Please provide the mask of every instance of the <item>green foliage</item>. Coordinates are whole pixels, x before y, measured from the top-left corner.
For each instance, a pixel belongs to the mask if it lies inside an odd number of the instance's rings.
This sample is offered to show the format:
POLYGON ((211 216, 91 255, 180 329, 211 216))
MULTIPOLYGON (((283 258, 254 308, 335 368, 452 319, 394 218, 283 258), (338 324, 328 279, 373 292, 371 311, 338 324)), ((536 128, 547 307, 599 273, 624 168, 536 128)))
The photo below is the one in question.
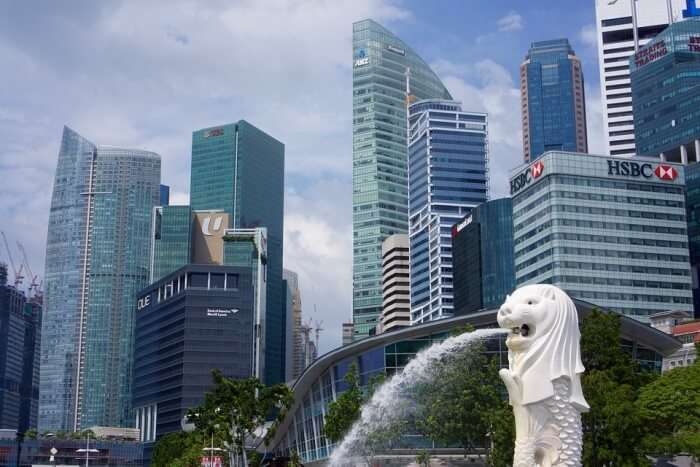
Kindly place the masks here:
POLYGON ((37 439, 38 437, 38 431, 35 429, 28 429, 24 434, 25 439, 37 439))
POLYGON ((676 368, 664 374, 656 380, 642 389, 637 402, 637 407, 647 431, 643 444, 647 452, 660 455, 672 455, 680 453, 688 453, 696 458, 700 458, 700 360, 696 360, 695 365, 676 368))
POLYGON ((504 416, 512 425, 512 414, 504 404, 504 392, 498 374, 498 366, 496 361, 487 357, 482 343, 478 342, 471 345, 467 351, 449 356, 432 369, 431 383, 419 389, 418 394, 422 413, 417 418, 417 425, 426 436, 442 444, 462 447, 466 454, 478 447, 493 447, 497 456, 493 458, 494 465, 498 465, 496 458, 500 459, 500 452, 510 448, 512 453, 512 428, 501 421, 504 416))
POLYGON ((649 462, 644 454, 641 442, 644 436, 644 422, 636 408, 635 403, 640 387, 651 380, 651 375, 641 370, 638 365, 620 346, 620 315, 593 310, 583 321, 581 332, 581 342, 582 358, 586 371, 581 378, 584 394, 591 408, 589 412, 582 415, 584 437, 583 458, 584 465, 595 467, 607 465, 633 466, 647 466, 649 462))
POLYGON ((487 414, 489 418, 491 443, 488 450, 487 463, 490 467, 509 467, 512 465, 514 450, 515 428, 514 419, 512 409, 507 400, 502 400, 499 404, 493 407, 487 414))
POLYGON ((354 362, 350 367, 344 379, 348 385, 348 389, 338 396, 336 400, 330 403, 328 407, 328 411, 325 418, 324 433, 327 438, 332 442, 337 442, 342 440, 360 414, 361 406, 364 401, 363 393, 359 385, 359 378, 357 365, 354 362))
POLYGON ((290 455, 289 464, 288 462, 288 467, 300 467, 302 466, 301 459, 297 450, 293 449, 290 455))
POLYGON ((205 443, 201 434, 195 431, 190 433, 182 432, 170 433, 160 438, 153 449, 151 467, 198 467, 201 465, 202 449, 205 443))
POLYGON ((214 433, 216 438, 223 440, 224 444, 232 447, 234 451, 240 455, 244 455, 245 439, 262 427, 268 418, 273 417, 273 427, 265 437, 269 439, 277 425, 283 420, 293 400, 292 392, 285 384, 266 386, 256 378, 240 380, 225 377, 220 370, 213 370, 214 389, 205 395, 205 399, 202 405, 188 411, 188 418, 194 422, 197 431, 204 434, 214 433))
POLYGON ((424 450, 422 450, 417 454, 416 459, 416 463, 421 467, 429 467, 430 463, 430 455, 428 451, 424 450))

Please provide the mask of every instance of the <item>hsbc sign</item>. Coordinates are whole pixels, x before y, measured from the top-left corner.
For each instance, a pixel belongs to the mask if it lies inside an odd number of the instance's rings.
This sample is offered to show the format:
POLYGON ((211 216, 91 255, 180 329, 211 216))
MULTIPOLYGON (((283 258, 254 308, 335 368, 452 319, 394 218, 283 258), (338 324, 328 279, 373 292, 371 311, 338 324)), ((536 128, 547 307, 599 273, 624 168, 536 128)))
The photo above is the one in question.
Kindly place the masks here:
POLYGON ((525 170, 515 177, 510 182, 510 191, 511 195, 515 194, 528 185, 535 179, 539 178, 542 174, 545 167, 543 161, 536 161, 525 170))
POLYGON ((673 166, 664 164, 641 163, 632 161, 608 160, 608 175, 618 176, 650 178, 655 177, 661 180, 672 181, 676 179, 678 175, 678 171, 673 166))

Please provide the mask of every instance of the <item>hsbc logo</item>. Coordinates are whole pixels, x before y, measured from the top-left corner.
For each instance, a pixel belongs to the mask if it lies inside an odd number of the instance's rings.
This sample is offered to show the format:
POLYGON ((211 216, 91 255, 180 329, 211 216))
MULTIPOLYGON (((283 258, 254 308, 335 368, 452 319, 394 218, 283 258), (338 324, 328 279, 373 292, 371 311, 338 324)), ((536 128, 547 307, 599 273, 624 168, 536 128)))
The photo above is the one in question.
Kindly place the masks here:
POLYGON ((677 170, 672 166, 665 165, 659 164, 655 170, 654 173, 659 179, 672 181, 675 180, 678 174, 677 170))
POLYGON ((660 164, 654 168, 654 164, 648 163, 640 163, 633 161, 608 160, 608 175, 634 177, 650 178, 654 176, 661 180, 672 181, 678 177, 678 172, 672 165, 660 164))
POLYGON ((543 162, 538 160, 526 169, 526 170, 515 177, 510 182, 510 191, 511 195, 516 193, 531 183, 533 179, 539 178, 543 173, 545 167, 543 162))

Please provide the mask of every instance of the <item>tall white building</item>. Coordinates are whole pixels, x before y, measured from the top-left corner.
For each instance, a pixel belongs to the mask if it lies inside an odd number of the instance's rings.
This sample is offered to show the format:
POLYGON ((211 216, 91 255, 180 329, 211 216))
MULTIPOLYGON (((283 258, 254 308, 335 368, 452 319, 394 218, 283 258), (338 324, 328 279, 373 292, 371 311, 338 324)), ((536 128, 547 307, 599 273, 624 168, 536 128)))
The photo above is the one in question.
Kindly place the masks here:
POLYGON ((629 57, 665 28, 670 22, 682 19, 682 11, 685 7, 685 0, 596 0, 596 22, 601 93, 608 155, 631 156, 636 153, 634 131, 631 90, 630 86, 629 57))

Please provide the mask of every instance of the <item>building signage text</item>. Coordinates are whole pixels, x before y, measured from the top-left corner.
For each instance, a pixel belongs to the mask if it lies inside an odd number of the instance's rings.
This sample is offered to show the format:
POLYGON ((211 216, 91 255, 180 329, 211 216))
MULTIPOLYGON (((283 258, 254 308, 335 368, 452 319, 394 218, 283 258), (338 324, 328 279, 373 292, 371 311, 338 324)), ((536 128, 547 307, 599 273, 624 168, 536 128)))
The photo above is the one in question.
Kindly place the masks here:
POLYGON ((387 45, 387 50, 391 51, 400 55, 405 55, 405 50, 391 45, 387 45))
POLYGON ((138 299, 137 306, 137 310, 140 310, 149 306, 150 304, 150 294, 142 298, 138 299))
POLYGON ((365 66, 369 64, 369 56, 367 56, 366 51, 363 49, 359 49, 359 50, 355 58, 354 65, 354 67, 358 67, 365 66))
POLYGON ((227 317, 234 314, 238 313, 240 309, 232 308, 207 308, 207 317, 227 317))
POLYGON ((641 67, 658 59, 666 55, 668 51, 664 40, 659 41, 659 42, 652 44, 636 53, 634 57, 636 67, 641 67))
POLYGON ((203 137, 206 138, 221 136, 225 133, 224 132, 223 128, 217 128, 215 129, 209 130, 204 133, 203 137))
POLYGON ((658 164, 655 168, 653 163, 640 163, 632 161, 608 160, 608 175, 650 178, 654 176, 662 180, 667 180, 674 181, 678 174, 676 169, 672 166, 663 164, 658 164))
POLYGON ((537 161, 530 166, 524 171, 510 181, 510 189, 511 195, 516 193, 531 183, 533 179, 535 179, 541 176, 544 170, 544 163, 541 161, 537 161))

